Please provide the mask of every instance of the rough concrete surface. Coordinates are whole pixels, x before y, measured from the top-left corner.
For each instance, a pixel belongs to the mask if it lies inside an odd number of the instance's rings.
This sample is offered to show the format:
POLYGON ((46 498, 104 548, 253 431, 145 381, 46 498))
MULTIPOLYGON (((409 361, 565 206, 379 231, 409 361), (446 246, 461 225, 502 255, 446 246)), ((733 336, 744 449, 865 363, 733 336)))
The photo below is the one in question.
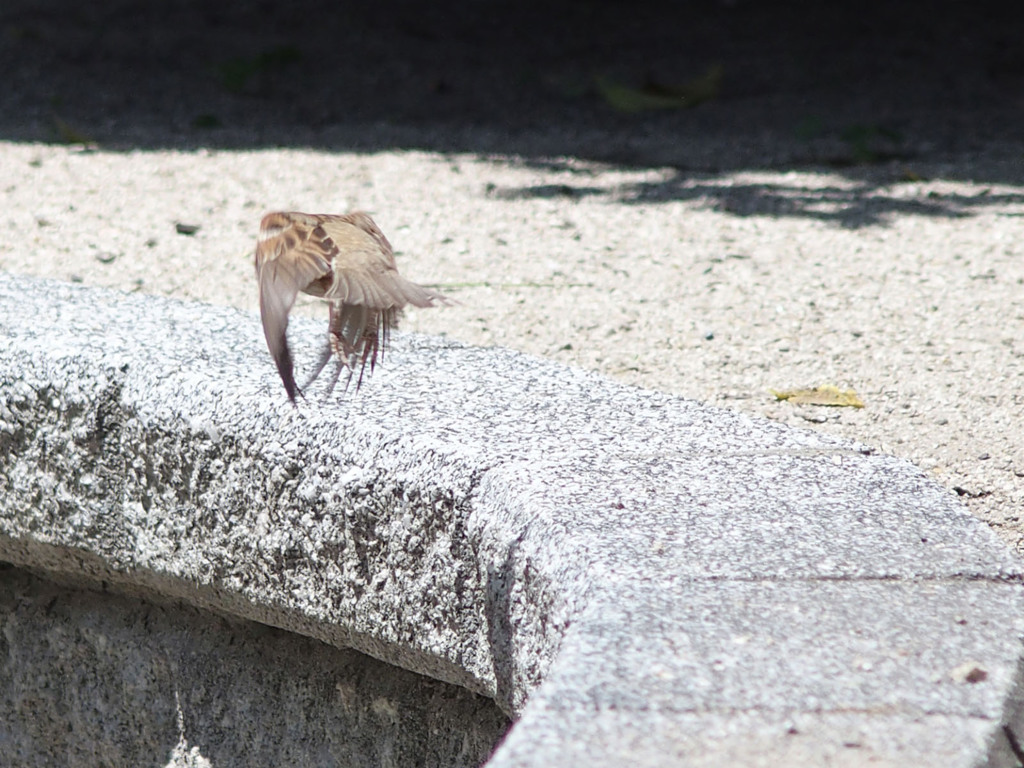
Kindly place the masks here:
POLYGON ((509 723, 492 701, 465 690, 385 665, 355 651, 332 648, 314 640, 261 625, 199 611, 192 607, 56 585, 7 567, 0 582, 4 662, 0 668, 0 762, 4 766, 227 766, 231 765, 350 766, 413 765, 476 766, 485 760, 509 723))
MULTIPOLYGON (((3 487, 0 558, 17 565, 273 625, 483 694, 519 721, 491 761, 493 765, 618 764, 817 764, 833 755, 842 764, 968 766, 985 759, 1004 766, 1005 728, 1017 729, 1023 569, 999 538, 911 465, 855 444, 626 385, 510 351, 473 348, 435 338, 400 335, 386 363, 360 391, 290 406, 262 347, 257 317, 237 310, 6 276, 0 278, 3 487)), ((323 324, 298 317, 292 329, 301 366, 314 359, 323 324)), ((482 721, 465 726, 477 738, 503 722, 481 702, 482 721)), ((161 700, 161 739, 171 739, 168 692, 161 700)), ((209 760, 198 730, 185 740, 209 760)), ((435 753, 453 753, 453 737, 434 744, 435 753)), ((407 717, 423 716, 429 705, 419 702, 407 717)), ((30 699, 37 679, 19 681, 30 699)), ((264 716, 232 709, 232 718, 264 716)))
MULTIPOLYGON (((509 347, 606 374, 619 380, 850 439, 913 462, 946 490, 947 499, 932 486, 896 482, 880 457, 859 458, 851 476, 808 459, 787 467, 788 500, 688 491, 688 499, 723 516, 672 533, 697 554, 672 560, 682 573, 830 573, 830 578, 944 578, 959 556, 989 552, 968 525, 963 543, 936 544, 921 508, 955 510, 954 496, 1019 552, 1024 546, 1024 347, 1024 141, 1024 59, 1018 39, 1024 5, 887 2, 844 6, 809 2, 597 3, 500 2, 422 5, 398 0, 341 8, 332 0, 293 3, 10 0, 0 8, 0 230, 0 270, 254 309, 251 254, 258 217, 274 207, 330 212, 369 208, 397 248, 401 270, 456 297, 458 307, 407 314, 405 327, 476 345, 509 347), (717 64, 722 76, 710 99, 691 108, 625 111, 610 104, 615 87, 662 89, 709 82, 717 64), (808 506, 821 481, 835 504, 861 497, 863 476, 883 524, 831 528, 808 506), (829 409, 776 402, 769 390, 823 384, 856 388, 866 407, 829 409), (891 490, 907 501, 887 508, 891 490)), ((272 620, 493 695, 508 709, 553 649, 508 642, 502 652, 523 655, 496 672, 472 654, 439 660, 428 639, 400 651, 371 628, 310 623, 300 612, 272 620)), ((712 748, 709 765, 729 748, 740 763, 757 748, 732 734, 765 728, 769 743, 779 732, 771 715, 725 716, 719 728, 696 716, 712 748)), ((209 479, 174 456, 185 435, 160 435, 158 465, 132 471, 186 486, 209 479)), ((657 491, 660 473, 692 470, 674 453, 666 465, 644 459, 616 476, 634 478, 623 505, 657 491)), ((878 748, 929 742, 936 727, 896 712, 878 748)), ((707 467, 723 480, 739 470, 743 489, 764 488, 762 476, 729 449, 707 467)), ((785 743, 809 763, 871 760, 855 747, 824 753, 793 738, 785 743)), ((113 404, 123 393, 118 366, 100 376, 87 364, 82 372, 113 404)), ((737 437, 756 455, 775 443, 757 422, 741 422, 737 437)), ((348 549, 339 567, 358 589, 372 558, 348 549)), ((991 735, 990 722, 937 714, 945 729, 976 728, 979 741, 991 735)), ((243 369, 268 364, 258 342, 233 358, 243 369)), ((837 735, 845 726, 846 713, 817 716, 814 728, 837 735)), ((155 521, 144 508, 130 528, 147 547, 155 521)), ((587 727, 624 733, 628 725, 606 711, 587 727)), ((275 498, 286 477, 254 486, 259 503, 275 498)), ((56 567, 66 558, 58 547, 23 555, 56 567)), ((370 541, 381 534, 367 514, 351 528, 370 541)), ((99 496, 122 470, 98 463, 99 496)), ((519 727, 504 754, 526 755, 529 747, 519 727)), ((106 553, 74 566, 107 575, 106 553)), ((682 719, 638 735, 671 739, 682 719)), ((162 595, 195 592, 153 576, 162 595)), ((464 619, 458 630, 480 640, 480 618, 464 619)), ((543 718, 542 687, 522 719, 543 718)), ((352 407, 377 413, 387 405, 360 397, 352 407)), ((764 473, 780 472, 775 455, 757 459, 764 473)), ((371 554, 404 569, 400 551, 371 554)), ((431 356, 437 341, 403 341, 431 356)), ((225 609, 245 616, 256 609, 244 600, 225 609)), ((222 327, 208 312, 199 323, 218 334, 222 327)), ((520 422, 512 412, 504 429, 514 438, 520 422)), ((191 573, 210 567, 181 554, 191 573)), ((475 478, 450 478, 457 488, 474 488, 475 478)), ((470 556, 455 538, 450 559, 470 556)), ((1004 628, 1016 612, 990 618, 1004 628)), ((299 313, 323 313, 310 302, 299 313)))

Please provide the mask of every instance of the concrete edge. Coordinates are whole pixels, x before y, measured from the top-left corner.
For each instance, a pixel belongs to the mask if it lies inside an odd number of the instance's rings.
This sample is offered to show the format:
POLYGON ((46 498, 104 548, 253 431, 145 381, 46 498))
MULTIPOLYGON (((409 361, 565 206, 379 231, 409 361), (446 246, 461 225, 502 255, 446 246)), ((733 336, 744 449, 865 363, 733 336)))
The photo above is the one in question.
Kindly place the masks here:
MULTIPOLYGON (((0 329, 11 342, 0 354, 0 447, 4 456, 0 558, 21 565, 151 591, 316 638, 492 697, 519 720, 493 765, 542 765, 583 756, 597 764, 777 764, 873 758, 873 764, 1006 765, 1004 725, 1019 728, 1020 565, 988 530, 910 466, 840 441, 792 431, 653 393, 644 393, 523 356, 403 336, 370 388, 336 403, 289 408, 261 349, 255 318, 230 310, 1 276, 0 329), (871 627, 882 643, 899 636, 907 653, 878 680, 874 661, 852 670, 821 649, 843 641, 852 621, 871 627), (760 621, 779 605, 814 604, 824 584, 832 596, 807 623, 785 616, 792 637, 760 634, 760 621), (980 685, 936 679, 969 657, 986 673, 980 685), (621 414, 608 434, 575 421, 594 409, 621 414), (929 617, 909 639, 898 618, 926 605, 929 617), (951 639, 947 628, 967 611, 971 630, 951 639), (702 664, 733 666, 701 679, 702 664), (767 681, 763 691, 740 683, 752 677, 767 681), (671 431, 655 437, 648 418, 671 431)), ((314 347, 320 324, 297 323, 299 349, 314 347)))

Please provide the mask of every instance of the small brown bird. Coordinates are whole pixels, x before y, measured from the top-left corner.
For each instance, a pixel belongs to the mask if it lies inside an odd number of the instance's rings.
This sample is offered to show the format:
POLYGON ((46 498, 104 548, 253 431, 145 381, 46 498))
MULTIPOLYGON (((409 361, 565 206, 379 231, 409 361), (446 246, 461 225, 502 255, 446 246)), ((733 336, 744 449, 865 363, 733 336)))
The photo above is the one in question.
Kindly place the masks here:
POLYGON ((348 368, 350 381, 355 365, 359 365, 358 389, 368 362, 372 371, 388 345, 390 330, 395 327, 402 308, 408 303, 421 308, 449 302, 442 294, 406 280, 398 273, 391 244, 368 214, 361 212, 338 215, 274 212, 262 218, 255 256, 262 322, 267 344, 291 402, 302 392, 294 377, 293 362, 286 335, 289 313, 299 291, 322 298, 329 303, 328 343, 304 389, 317 378, 333 354, 339 361, 328 392, 333 390, 343 368, 348 368))

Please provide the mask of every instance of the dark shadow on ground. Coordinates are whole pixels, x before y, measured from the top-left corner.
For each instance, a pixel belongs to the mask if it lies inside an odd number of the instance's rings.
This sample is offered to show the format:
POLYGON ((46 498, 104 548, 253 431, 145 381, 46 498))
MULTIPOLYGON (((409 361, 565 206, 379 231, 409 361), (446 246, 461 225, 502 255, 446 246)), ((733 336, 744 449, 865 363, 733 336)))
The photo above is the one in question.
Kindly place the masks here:
POLYGON ((595 196, 607 197, 626 204, 683 201, 702 202, 709 208, 739 216, 798 217, 830 222, 846 228, 882 225, 892 216, 917 216, 953 219, 967 217, 984 208, 1000 208, 1005 216, 1024 217, 1024 193, 994 192, 987 186, 975 194, 929 191, 921 193, 916 187, 927 179, 907 175, 908 171, 897 166, 884 169, 848 169, 844 186, 809 187, 805 185, 765 182, 745 182, 734 177, 669 170, 661 179, 612 187, 597 187, 586 183, 512 187, 489 186, 487 194, 498 199, 566 198, 577 199, 595 196))
MULTIPOLYGON (((327 0, 225 0, 213 4, 204 0, 6 0, 0 8, 0 140, 97 144, 106 149, 307 147, 359 151, 402 149, 513 155, 541 164, 564 155, 630 166, 674 167, 677 177, 625 193, 631 199, 647 201, 711 196, 727 211, 834 217, 849 227, 872 220, 880 206, 909 205, 923 215, 963 215, 996 199, 902 202, 859 193, 865 204, 840 214, 770 185, 720 191, 690 184, 695 174, 762 168, 826 167, 865 185, 926 174, 991 183, 1024 183, 1024 45, 1024 3, 900 2, 841 4, 802 0, 702 0, 671 2, 496 0, 423 4, 409 0, 356 4, 327 0)), ((556 188, 533 190, 534 195, 563 194, 556 188)), ((849 197, 850 189, 823 194, 849 197)))

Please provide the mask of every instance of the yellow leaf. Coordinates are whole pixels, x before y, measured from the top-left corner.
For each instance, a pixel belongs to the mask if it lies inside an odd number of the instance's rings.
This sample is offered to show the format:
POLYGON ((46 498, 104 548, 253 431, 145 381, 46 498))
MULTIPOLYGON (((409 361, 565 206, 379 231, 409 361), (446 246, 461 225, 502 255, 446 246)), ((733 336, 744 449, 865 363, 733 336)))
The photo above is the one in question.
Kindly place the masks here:
POLYGON ((769 391, 779 400, 785 400, 795 404, 819 405, 824 406, 864 408, 864 403, 853 389, 842 391, 833 385, 824 385, 811 389, 800 389, 779 391, 774 389, 769 391))
POLYGON ((723 70, 721 64, 714 64, 702 75, 680 84, 668 84, 649 78, 645 84, 638 88, 631 87, 602 76, 595 78, 596 89, 609 105, 623 112, 636 112, 645 110, 691 108, 718 95, 721 85, 723 70))
POLYGON ((67 144, 79 144, 85 146, 89 146, 95 143, 92 138, 76 129, 68 123, 57 116, 53 116, 53 121, 54 129, 60 141, 67 144))
POLYGON ((677 85, 660 82, 650 79, 644 88, 645 92, 649 93, 682 98, 685 106, 691 108, 703 102, 717 97, 720 91, 723 74, 723 68, 721 64, 713 64, 704 74, 677 85))
POLYGON ((681 108, 686 105, 683 97, 676 95, 667 95, 654 93, 620 84, 603 77, 598 77, 595 82, 598 90, 607 103, 615 109, 625 112, 635 112, 653 109, 664 109, 681 108))

